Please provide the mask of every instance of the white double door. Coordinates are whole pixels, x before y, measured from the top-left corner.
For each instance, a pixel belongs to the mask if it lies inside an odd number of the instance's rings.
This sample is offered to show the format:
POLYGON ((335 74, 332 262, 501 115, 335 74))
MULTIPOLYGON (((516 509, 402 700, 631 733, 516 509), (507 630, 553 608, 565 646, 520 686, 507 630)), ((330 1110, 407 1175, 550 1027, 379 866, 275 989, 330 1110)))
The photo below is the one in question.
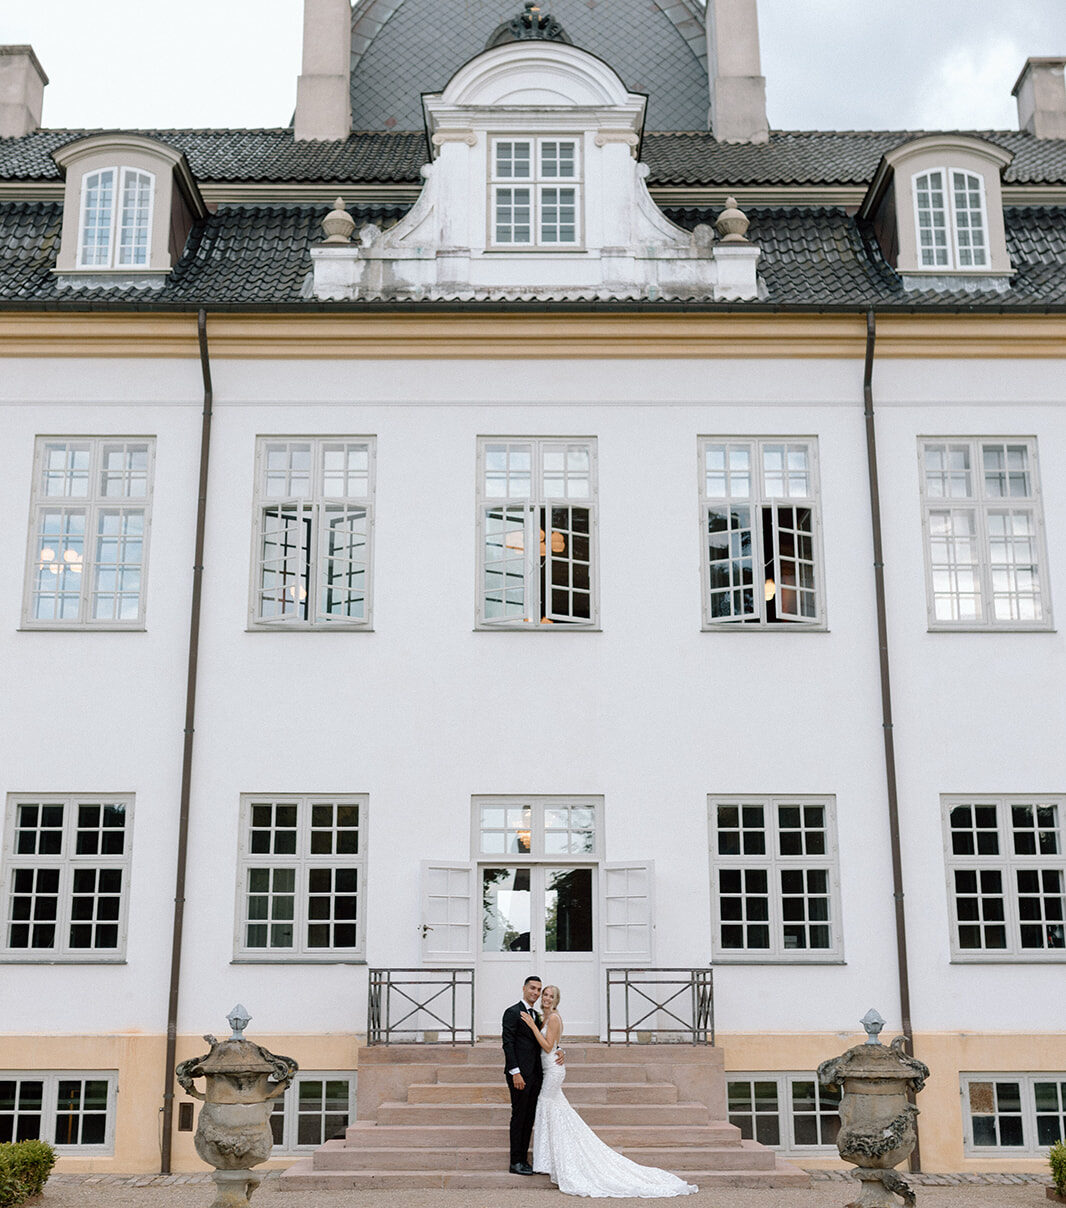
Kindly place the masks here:
POLYGON ((476 969, 475 1020, 480 1036, 499 1036, 504 1009, 520 999, 524 978, 533 975, 561 989, 561 1009, 570 1036, 601 1036, 603 1029, 604 967, 647 966, 652 960, 652 872, 651 865, 501 860, 463 864, 426 863, 423 867, 423 961, 428 965, 472 963, 476 969))

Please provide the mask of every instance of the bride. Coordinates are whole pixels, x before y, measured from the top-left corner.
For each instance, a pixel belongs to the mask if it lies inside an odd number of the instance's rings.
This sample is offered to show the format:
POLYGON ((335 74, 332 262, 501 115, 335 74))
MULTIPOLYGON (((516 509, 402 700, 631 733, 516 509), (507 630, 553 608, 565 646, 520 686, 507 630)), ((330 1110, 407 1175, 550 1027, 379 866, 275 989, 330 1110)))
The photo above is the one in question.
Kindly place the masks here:
POLYGON ((618 1153, 597 1137, 568 1102, 562 1090, 566 1067, 555 1062, 555 1052, 564 1026, 557 1010, 560 999, 559 987, 544 986, 541 997, 544 1025, 540 1030, 530 1012, 523 1012, 521 1018, 532 1030, 542 1050, 543 1083, 537 1103, 533 1140, 533 1170, 539 1173, 547 1173, 563 1193, 581 1196, 621 1198, 661 1198, 695 1193, 698 1188, 665 1171, 640 1165, 618 1153))

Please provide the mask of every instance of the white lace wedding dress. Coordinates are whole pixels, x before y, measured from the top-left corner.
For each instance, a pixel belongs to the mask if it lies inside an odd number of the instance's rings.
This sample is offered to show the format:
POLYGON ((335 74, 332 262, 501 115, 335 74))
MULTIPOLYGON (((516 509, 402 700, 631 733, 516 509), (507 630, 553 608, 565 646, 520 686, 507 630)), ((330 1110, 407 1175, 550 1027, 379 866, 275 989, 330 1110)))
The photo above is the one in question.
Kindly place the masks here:
POLYGON ((539 1173, 547 1173, 562 1193, 591 1197, 632 1198, 663 1198, 695 1193, 699 1188, 665 1171, 640 1165, 613 1150, 597 1136, 570 1105, 562 1090, 566 1067, 556 1063, 556 1047, 550 1052, 541 1051, 543 1082, 537 1105, 533 1137, 533 1170, 539 1173))

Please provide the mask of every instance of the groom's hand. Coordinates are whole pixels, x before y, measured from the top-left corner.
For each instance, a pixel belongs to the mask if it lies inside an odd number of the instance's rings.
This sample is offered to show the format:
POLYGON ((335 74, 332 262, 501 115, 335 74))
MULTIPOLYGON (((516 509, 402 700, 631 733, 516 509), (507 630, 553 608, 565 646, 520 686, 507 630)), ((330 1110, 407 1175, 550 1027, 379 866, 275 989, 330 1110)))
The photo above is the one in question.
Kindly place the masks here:
POLYGON ((563 1065, 565 1064, 564 1055, 561 1050, 557 1050, 556 1061, 557 1064, 563 1065))
POLYGON ((520 1091, 526 1089, 526 1083, 521 1073, 517 1073, 512 1076, 513 1084, 516 1089, 520 1091))

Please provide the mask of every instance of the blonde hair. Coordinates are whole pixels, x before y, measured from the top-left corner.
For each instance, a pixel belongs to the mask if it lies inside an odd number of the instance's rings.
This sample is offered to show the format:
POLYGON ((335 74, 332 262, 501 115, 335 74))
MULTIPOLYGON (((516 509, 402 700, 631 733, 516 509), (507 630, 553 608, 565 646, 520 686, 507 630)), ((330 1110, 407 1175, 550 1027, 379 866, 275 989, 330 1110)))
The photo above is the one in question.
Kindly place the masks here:
POLYGON ((557 986, 553 985, 546 985, 542 987, 542 996, 545 991, 550 990, 554 991, 554 1008, 557 1008, 561 999, 561 992, 557 986))

